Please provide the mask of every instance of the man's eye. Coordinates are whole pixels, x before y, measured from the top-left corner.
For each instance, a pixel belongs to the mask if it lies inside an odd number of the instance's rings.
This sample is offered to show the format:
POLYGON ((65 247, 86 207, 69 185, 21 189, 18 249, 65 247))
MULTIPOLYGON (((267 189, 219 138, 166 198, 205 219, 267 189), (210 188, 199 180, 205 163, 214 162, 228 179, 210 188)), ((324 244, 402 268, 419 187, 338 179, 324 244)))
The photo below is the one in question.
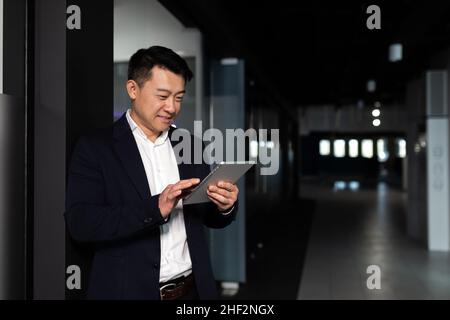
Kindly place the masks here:
POLYGON ((179 102, 181 102, 183 99, 183 97, 178 97, 175 99, 179 102))
POLYGON ((161 96, 157 96, 162 100, 168 99, 167 98, 167 96, 165 96, 159 95, 161 96))

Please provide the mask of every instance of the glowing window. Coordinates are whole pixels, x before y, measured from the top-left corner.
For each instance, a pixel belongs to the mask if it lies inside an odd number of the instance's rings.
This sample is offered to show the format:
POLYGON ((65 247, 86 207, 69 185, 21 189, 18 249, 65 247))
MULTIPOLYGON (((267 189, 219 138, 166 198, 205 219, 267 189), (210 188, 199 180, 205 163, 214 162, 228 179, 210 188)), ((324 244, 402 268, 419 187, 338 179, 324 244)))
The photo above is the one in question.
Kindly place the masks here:
POLYGON ((335 181, 333 189, 333 191, 344 190, 346 187, 346 182, 344 181, 335 181))
POLYGON ((363 157, 368 158, 372 158, 373 156, 373 141, 368 139, 364 139, 366 140, 362 140, 361 145, 361 153, 363 157))
POLYGON ((349 156, 353 158, 354 158, 358 157, 359 153, 358 147, 359 145, 358 140, 354 139, 351 139, 349 142, 349 156))
POLYGON ((330 155, 330 141, 328 140, 320 140, 319 145, 319 151, 320 155, 325 156, 326 156, 330 155))
POLYGON ((387 146, 386 139, 378 139, 377 142, 377 153, 378 161, 383 162, 385 162, 389 157, 389 153, 387 149, 387 146))
POLYGON ((340 158, 344 157, 346 153, 345 148, 345 140, 339 139, 334 141, 333 149, 335 157, 340 158))
POLYGON ((404 139, 397 139, 397 156, 401 158, 405 158, 406 156, 406 140, 404 139))
POLYGON ((359 189, 360 187, 360 183, 357 181, 350 181, 348 184, 348 185, 350 189, 350 190, 355 191, 359 189))

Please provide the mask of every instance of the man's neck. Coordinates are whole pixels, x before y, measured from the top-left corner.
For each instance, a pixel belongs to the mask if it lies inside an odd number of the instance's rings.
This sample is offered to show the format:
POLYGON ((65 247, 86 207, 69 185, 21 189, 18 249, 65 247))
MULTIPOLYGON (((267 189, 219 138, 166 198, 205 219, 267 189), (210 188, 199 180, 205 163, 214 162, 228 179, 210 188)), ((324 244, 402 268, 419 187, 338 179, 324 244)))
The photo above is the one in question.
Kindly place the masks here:
POLYGON ((161 135, 162 132, 158 132, 151 129, 147 128, 134 111, 135 110, 131 109, 130 114, 130 116, 133 120, 144 133, 149 140, 153 142, 155 142, 157 138, 161 135))

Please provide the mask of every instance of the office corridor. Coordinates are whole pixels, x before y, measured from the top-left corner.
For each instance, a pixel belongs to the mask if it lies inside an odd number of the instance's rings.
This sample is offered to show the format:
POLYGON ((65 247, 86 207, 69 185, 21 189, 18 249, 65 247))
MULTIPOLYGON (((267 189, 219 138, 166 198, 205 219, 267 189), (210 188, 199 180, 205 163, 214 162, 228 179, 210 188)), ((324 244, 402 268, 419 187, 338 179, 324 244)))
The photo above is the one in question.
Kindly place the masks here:
POLYGON ((428 252, 425 246, 407 237, 405 216, 407 192, 393 189, 382 183, 358 187, 356 183, 352 184, 353 189, 348 188, 349 184, 329 182, 320 182, 316 180, 304 180, 302 184, 302 196, 316 200, 316 205, 297 299, 450 299, 450 254, 446 253, 428 252), (370 265, 378 265, 381 271, 381 289, 367 289, 367 280, 370 275, 365 272, 370 265))

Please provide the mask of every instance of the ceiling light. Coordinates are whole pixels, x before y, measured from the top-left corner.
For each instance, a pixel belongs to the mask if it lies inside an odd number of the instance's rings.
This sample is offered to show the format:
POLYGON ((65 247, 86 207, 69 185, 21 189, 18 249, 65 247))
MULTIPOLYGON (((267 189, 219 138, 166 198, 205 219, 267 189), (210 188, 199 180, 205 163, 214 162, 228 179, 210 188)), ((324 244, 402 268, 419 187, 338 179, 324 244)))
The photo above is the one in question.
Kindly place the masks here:
POLYGON ((391 44, 389 48, 389 61, 392 62, 397 62, 402 60, 402 44, 397 43, 395 44, 391 44))
POLYGON ((370 92, 375 92, 376 88, 376 81, 374 80, 369 80, 367 83, 367 91, 370 92))
POLYGON ((372 123, 374 127, 376 127, 380 126, 381 122, 380 119, 374 119, 372 123))
POLYGON ((232 65, 237 65, 238 63, 238 58, 234 58, 230 57, 231 58, 224 58, 220 60, 221 65, 227 66, 232 65))

